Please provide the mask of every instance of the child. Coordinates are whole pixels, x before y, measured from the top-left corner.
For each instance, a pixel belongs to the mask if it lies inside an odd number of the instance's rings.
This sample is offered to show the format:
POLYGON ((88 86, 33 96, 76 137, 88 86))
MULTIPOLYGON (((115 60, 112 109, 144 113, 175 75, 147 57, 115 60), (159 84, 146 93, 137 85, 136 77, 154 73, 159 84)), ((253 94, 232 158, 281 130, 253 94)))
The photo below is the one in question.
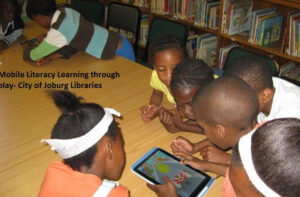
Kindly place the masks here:
POLYGON ((278 196, 295 197, 300 195, 300 170, 299 166, 300 160, 299 144, 300 136, 300 119, 290 118, 283 119, 277 119, 263 125, 254 132, 252 132, 242 137, 237 145, 233 148, 232 159, 229 172, 229 177, 226 177, 223 187, 223 197, 245 196, 249 196, 253 197, 260 196, 274 197, 278 196), (231 181, 234 191, 228 193, 231 181))
POLYGON ((158 116, 161 108, 162 99, 164 93, 166 95, 168 100, 171 104, 175 104, 174 99, 170 92, 170 83, 173 70, 179 62, 183 60, 186 55, 186 53, 183 45, 177 37, 169 35, 170 36, 164 36, 160 37, 154 41, 151 45, 149 49, 149 63, 154 66, 154 70, 152 73, 150 84, 153 89, 152 94, 150 98, 150 104, 141 108, 141 115, 144 122, 149 122, 157 116, 158 116))
POLYGON ((289 117, 300 118, 300 87, 282 79, 276 77, 272 77, 272 73, 269 66, 263 59, 259 58, 254 58, 250 56, 243 56, 238 58, 230 65, 226 68, 225 72, 233 74, 241 78, 249 84, 255 91, 257 95, 259 102, 259 114, 257 118, 257 122, 260 123, 264 121, 268 121, 277 118, 285 118, 289 117))
POLYGON ((192 106, 197 122, 203 129, 208 139, 202 141, 194 144, 182 137, 175 139, 171 145, 173 152, 177 155, 181 157, 184 164, 188 164, 196 168, 222 175, 224 176, 230 162, 230 156, 219 149, 226 150, 233 147, 238 142, 239 138, 249 132, 254 128, 258 111, 258 102, 254 91, 242 80, 232 75, 226 75, 213 81, 198 91, 194 97, 192 106), (190 155, 199 151, 204 160, 200 160, 190 155))
POLYGON ((185 59, 180 63, 176 66, 173 72, 171 81, 170 86, 172 94, 176 103, 175 114, 163 108, 160 112, 160 120, 164 125, 169 132, 186 131, 192 132, 199 133, 203 134, 203 129, 197 125, 194 114, 192 111, 191 103, 194 96, 197 90, 201 88, 210 82, 214 79, 213 75, 213 71, 206 65, 204 61, 197 59, 185 59), (187 119, 186 121, 182 121, 183 117, 187 119))
POLYGON ((94 103, 82 103, 79 98, 67 91, 52 91, 51 95, 56 105, 62 112, 52 131, 51 139, 42 140, 42 142, 46 142, 63 158, 63 162, 59 161, 54 162, 48 167, 39 195, 40 197, 61 196, 67 197, 76 196, 119 196, 129 196, 127 189, 110 180, 118 180, 122 173, 125 163, 125 159, 124 144, 122 134, 116 122, 113 117, 113 115, 119 116, 120 114, 113 109, 103 108, 99 105, 94 103))
POLYGON ((111 32, 101 27, 90 22, 83 17, 76 11, 68 7, 57 8, 54 0, 28 0, 26 11, 28 16, 42 26, 48 29, 50 29, 43 41, 35 48, 29 47, 24 50, 24 59, 33 61, 38 65, 39 65, 58 58, 68 58, 77 51, 83 51, 97 58, 106 59, 112 59, 115 54, 119 55, 134 61, 135 59, 132 47, 128 40, 121 36, 111 32))
POLYGON ((15 42, 22 34, 24 26, 24 24, 19 15, 17 0, 0 0, 0 52, 8 48, 8 46, 15 42))

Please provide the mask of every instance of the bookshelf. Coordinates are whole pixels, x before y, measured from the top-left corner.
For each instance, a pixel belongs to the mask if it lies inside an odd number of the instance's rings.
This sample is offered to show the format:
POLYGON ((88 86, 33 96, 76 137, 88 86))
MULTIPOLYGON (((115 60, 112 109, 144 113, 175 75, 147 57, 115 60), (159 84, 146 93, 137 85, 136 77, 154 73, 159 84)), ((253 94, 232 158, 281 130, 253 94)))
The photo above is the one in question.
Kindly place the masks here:
MULTIPOLYGON (((267 47, 266 47, 251 43, 248 40, 248 35, 233 35, 231 36, 222 32, 222 25, 224 0, 220 0, 220 8, 218 13, 219 17, 219 23, 217 29, 212 29, 195 25, 193 20, 188 20, 182 19, 171 14, 159 14, 152 11, 151 4, 154 0, 148 0, 148 6, 146 9, 145 7, 141 8, 142 14, 149 14, 149 25, 153 17, 157 16, 180 22, 186 24, 190 29, 195 30, 198 34, 210 33, 217 36, 216 62, 215 66, 219 64, 218 60, 220 48, 225 47, 230 44, 235 43, 257 53, 268 55, 279 63, 279 65, 283 65, 289 61, 300 63, 300 57, 293 56, 289 55, 285 52, 285 29, 287 28, 288 14, 295 11, 300 11, 300 0, 253 0, 253 6, 252 11, 275 6, 280 15, 283 15, 283 20, 282 29, 279 41, 276 42, 267 47)), ((107 4, 113 2, 119 2, 123 3, 134 4, 134 1, 118 0, 99 0, 107 4)))

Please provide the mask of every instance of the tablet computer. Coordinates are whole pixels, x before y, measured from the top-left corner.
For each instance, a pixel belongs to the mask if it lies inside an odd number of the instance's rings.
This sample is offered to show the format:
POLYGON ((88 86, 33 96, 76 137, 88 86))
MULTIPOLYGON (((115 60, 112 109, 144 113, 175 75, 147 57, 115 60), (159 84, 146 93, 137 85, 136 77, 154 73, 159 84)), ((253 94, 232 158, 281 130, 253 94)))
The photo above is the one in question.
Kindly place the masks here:
POLYGON ((160 148, 156 147, 147 152, 142 158, 132 165, 131 170, 136 174, 148 182, 152 184, 163 184, 164 182, 162 178, 165 176, 168 176, 175 186, 177 191, 177 194, 182 197, 197 197, 204 196, 205 194, 212 185, 215 180, 210 176, 204 172, 195 169, 187 165, 182 165, 177 157, 160 148))

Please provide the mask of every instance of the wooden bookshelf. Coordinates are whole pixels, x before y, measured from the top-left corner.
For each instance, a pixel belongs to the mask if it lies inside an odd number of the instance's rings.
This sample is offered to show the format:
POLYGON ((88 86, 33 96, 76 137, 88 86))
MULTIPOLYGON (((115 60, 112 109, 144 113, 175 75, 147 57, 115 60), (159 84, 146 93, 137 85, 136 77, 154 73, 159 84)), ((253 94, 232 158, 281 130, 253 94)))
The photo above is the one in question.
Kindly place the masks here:
MULTIPOLYGON (((219 24, 218 29, 211 29, 203 27, 196 26, 193 21, 189 21, 176 18, 171 15, 163 15, 151 12, 151 0, 149 2, 148 8, 141 8, 142 13, 149 15, 149 25, 153 17, 157 16, 171 20, 174 20, 187 25, 191 29, 197 30, 195 32, 206 33, 211 33, 217 36, 217 51, 216 55, 217 59, 216 65, 218 65, 219 50, 227 44, 232 43, 236 43, 246 48, 248 47, 256 50, 255 52, 266 54, 272 57, 276 60, 279 59, 279 63, 280 62, 294 61, 300 63, 300 58, 298 57, 291 56, 285 53, 283 49, 283 37, 284 31, 287 25, 287 17, 288 13, 295 11, 300 10, 300 0, 253 0, 253 10, 256 10, 268 7, 276 7, 279 13, 284 16, 284 20, 281 34, 280 41, 277 42, 268 47, 265 47, 254 44, 248 42, 248 36, 236 35, 230 36, 221 32, 221 28, 222 24, 221 20, 223 19, 222 12, 224 0, 220 0, 219 20, 219 24)), ((110 2, 120 2, 125 3, 121 0, 101 0, 108 4, 110 2)))

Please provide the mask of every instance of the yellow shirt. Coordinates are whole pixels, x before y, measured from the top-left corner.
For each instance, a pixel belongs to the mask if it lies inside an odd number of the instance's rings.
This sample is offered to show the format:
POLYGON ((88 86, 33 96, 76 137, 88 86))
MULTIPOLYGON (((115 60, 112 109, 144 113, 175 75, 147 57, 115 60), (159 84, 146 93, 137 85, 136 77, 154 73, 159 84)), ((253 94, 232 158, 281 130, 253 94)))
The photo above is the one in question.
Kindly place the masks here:
POLYGON ((153 88, 162 92, 166 95, 168 100, 171 104, 175 104, 175 101, 172 95, 165 84, 160 80, 156 71, 154 70, 152 73, 151 79, 150 82, 150 86, 153 88))

